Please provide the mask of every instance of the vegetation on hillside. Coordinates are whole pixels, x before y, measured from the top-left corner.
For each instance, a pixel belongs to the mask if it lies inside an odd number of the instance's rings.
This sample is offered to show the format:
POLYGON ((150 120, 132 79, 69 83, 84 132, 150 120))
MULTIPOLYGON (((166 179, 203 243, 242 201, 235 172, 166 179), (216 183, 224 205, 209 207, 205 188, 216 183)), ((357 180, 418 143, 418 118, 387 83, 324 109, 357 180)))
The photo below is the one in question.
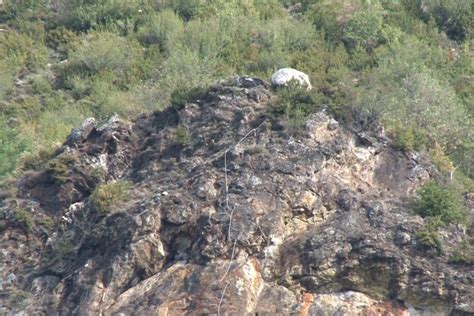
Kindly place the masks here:
POLYGON ((130 117, 140 112, 157 110, 186 99, 185 91, 194 93, 211 82, 238 74, 245 74, 267 78, 280 67, 294 67, 309 74, 315 89, 309 96, 286 95, 278 110, 296 123, 321 106, 327 106, 341 119, 366 126, 380 119, 401 150, 423 150, 442 159, 445 173, 470 183, 474 177, 474 80, 473 37, 474 31, 474 1, 460 0, 181 0, 4 0, 0 6, 0 179, 19 172, 19 163, 52 151, 63 142, 71 129, 88 116, 103 118, 115 112, 124 117, 130 117))

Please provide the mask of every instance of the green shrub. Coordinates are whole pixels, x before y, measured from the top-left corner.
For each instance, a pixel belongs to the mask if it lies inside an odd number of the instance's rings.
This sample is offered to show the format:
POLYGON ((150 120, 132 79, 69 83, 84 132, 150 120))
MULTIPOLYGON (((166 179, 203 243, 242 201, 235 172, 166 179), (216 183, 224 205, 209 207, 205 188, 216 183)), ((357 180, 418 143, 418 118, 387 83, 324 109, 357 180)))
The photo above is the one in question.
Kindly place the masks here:
POLYGON ((316 3, 310 6, 306 14, 309 18, 314 24, 317 29, 323 31, 325 36, 325 39, 330 42, 333 43, 339 42, 343 35, 343 26, 347 19, 344 13, 344 1, 339 1, 323 0, 316 3))
POLYGON ((9 30, 4 32, 0 32, 0 56, 10 67, 13 72, 18 72, 23 67, 25 67, 32 71, 42 69, 46 66, 48 57, 48 52, 45 46, 26 35, 13 30, 9 30))
POLYGON ((53 219, 47 216, 45 216, 40 222, 41 225, 49 231, 51 231, 54 227, 55 224, 53 219))
POLYGON ((78 104, 64 103, 60 102, 59 104, 49 104, 47 105, 50 109, 39 114, 39 116, 33 119, 22 121, 19 128, 24 136, 26 138, 30 140, 32 145, 30 147, 33 153, 40 150, 52 151, 62 145, 73 128, 79 125, 86 117, 90 117, 92 113, 78 104))
POLYGON ((195 16, 199 14, 201 7, 201 1, 199 0, 175 0, 171 2, 172 9, 180 16, 186 21, 188 21, 195 16))
POLYGON ((66 58, 69 51, 71 49, 78 44, 79 38, 75 33, 69 30, 63 26, 59 26, 56 28, 52 29, 47 32, 45 40, 48 47, 55 49, 59 53, 60 53, 62 58, 66 58))
POLYGON ((396 125, 390 129, 390 133, 393 139, 395 148, 399 150, 406 151, 414 151, 414 150, 418 151, 424 149, 424 145, 426 144, 426 140, 421 132, 418 128, 410 126, 406 126, 396 125))
POLYGON ((171 53, 171 51, 167 45, 170 38, 174 37, 174 34, 183 32, 184 28, 184 22, 171 10, 164 10, 154 15, 150 16, 147 23, 140 28, 137 33, 137 37, 141 43, 148 46, 151 45, 158 45, 163 52, 171 53))
POLYGON ((33 153, 29 153, 23 156, 22 157, 19 164, 18 169, 21 171, 25 171, 29 170, 38 171, 44 168, 44 167, 48 161, 52 158, 52 154, 53 154, 50 150, 46 150, 42 149, 37 151, 33 153))
POLYGON ((183 145, 187 145, 191 143, 191 135, 189 130, 186 126, 182 125, 181 125, 176 128, 176 130, 175 135, 177 143, 183 145))
POLYGON ((97 166, 92 169, 91 176, 98 182, 102 182, 105 180, 106 176, 106 171, 101 165, 97 166))
POLYGON ((2 73, 2 76, 0 76, 0 100, 4 98, 11 91, 14 86, 13 84, 14 80, 15 73, 14 71, 8 63, 4 61, 0 61, 0 73, 2 73))
POLYGON ((434 181, 429 181, 418 191, 418 195, 413 204, 414 211, 423 217, 438 217, 443 223, 457 222, 462 221, 465 216, 462 210, 462 205, 455 192, 441 185, 434 181))
POLYGON ((362 9, 355 12, 344 27, 343 32, 343 38, 350 48, 353 48, 360 44, 367 49, 374 49, 383 39, 383 22, 382 9, 376 0, 369 5, 365 5, 362 9))
POLYGON ((470 35, 471 35, 474 29, 474 23, 472 17, 474 12, 474 7, 470 1, 458 0, 432 0, 423 2, 424 12, 422 12, 421 17, 426 19, 426 16, 429 15, 435 19, 436 23, 441 30, 445 31, 448 36, 453 40, 462 41, 466 39, 470 35))
POLYGON ((286 119, 291 129, 295 129, 296 130, 302 126, 311 113, 317 111, 320 107, 319 95, 315 92, 306 91, 306 87, 302 87, 296 80, 292 80, 287 87, 282 87, 278 89, 278 99, 273 108, 273 116, 282 117, 286 119))
POLYGON ((56 241, 54 245, 54 247, 57 252, 61 258, 62 259, 70 255, 74 252, 75 248, 74 239, 74 233, 68 232, 66 232, 60 236, 56 241))
POLYGON ((74 0, 61 0, 60 10, 59 15, 61 24, 74 31, 81 32, 87 31, 93 28, 98 28, 102 26, 111 26, 119 24, 123 24, 132 19, 139 14, 138 10, 144 8, 140 5, 142 1, 134 0, 108 0, 96 1, 74 0))
POLYGON ((75 161, 75 157, 71 155, 62 155, 49 162, 48 167, 51 171, 55 180, 61 183, 65 183, 68 179, 71 168, 74 165, 75 161))
POLYGON ((204 98, 207 92, 207 89, 200 87, 187 88, 185 87, 179 87, 175 89, 171 95, 171 105, 177 109, 177 110, 181 110, 188 103, 195 101, 199 99, 204 98))
POLYGON ((427 221, 421 229, 416 233, 416 237, 420 245, 425 248, 431 249, 435 249, 438 253, 442 253, 442 243, 438 231, 439 227, 442 225, 442 221, 438 218, 434 218, 427 221))
POLYGON ((466 113, 453 88, 442 74, 432 70, 433 64, 427 64, 432 60, 442 60, 437 51, 431 51, 415 38, 404 38, 403 43, 395 43, 387 50, 381 50, 378 56, 378 67, 372 70, 367 69, 356 89, 355 107, 374 110, 379 113, 387 129, 402 131, 397 126, 407 127, 415 126, 416 137, 414 141, 421 140, 427 141, 424 145, 429 146, 436 142, 445 150, 451 147, 455 147, 465 140, 464 135, 470 130, 466 113))
POLYGON ((114 83, 123 84, 127 85, 127 81, 132 80, 133 70, 137 62, 142 56, 142 51, 136 43, 127 40, 114 34, 106 32, 96 32, 83 37, 80 42, 73 48, 69 55, 69 62, 64 64, 60 69, 60 75, 66 86, 70 88, 72 79, 92 76, 104 73, 111 73, 115 80, 114 83))
POLYGON ((454 251, 450 257, 448 262, 453 264, 457 264, 474 265, 474 239, 471 238, 470 240, 466 240, 462 241, 454 251))
POLYGON ((91 202, 92 206, 99 214, 104 215, 110 214, 118 206, 123 202, 127 202, 130 198, 130 193, 131 183, 126 181, 118 181, 116 182, 112 182, 99 185, 94 191, 91 196, 91 202))
POLYGON ((45 77, 41 76, 34 76, 31 80, 31 85, 33 94, 45 96, 46 95, 50 95, 53 93, 53 89, 50 82, 45 77))
POLYGON ((15 211, 14 215, 17 221, 23 225, 27 230, 31 230, 33 228, 34 224, 33 216, 31 214, 27 209, 21 208, 15 211))

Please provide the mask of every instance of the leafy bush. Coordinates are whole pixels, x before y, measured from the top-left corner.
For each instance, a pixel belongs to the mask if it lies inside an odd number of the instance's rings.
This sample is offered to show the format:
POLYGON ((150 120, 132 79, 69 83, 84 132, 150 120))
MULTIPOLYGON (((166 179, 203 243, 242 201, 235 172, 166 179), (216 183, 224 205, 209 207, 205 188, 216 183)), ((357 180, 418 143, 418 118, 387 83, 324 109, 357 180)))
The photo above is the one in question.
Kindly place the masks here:
POLYGON ((399 150, 408 151, 412 151, 416 150, 416 151, 424 149, 424 145, 426 144, 426 140, 423 135, 419 128, 412 126, 406 126, 396 125, 391 128, 389 132, 392 136, 394 143, 395 147, 399 150))
POLYGON ((0 57, 9 65, 12 71, 17 72, 23 67, 25 67, 32 71, 44 68, 46 65, 48 57, 48 53, 46 47, 40 43, 37 42, 25 34, 19 33, 13 30, 7 30, 9 31, 0 32, 0 57))
POLYGON ((438 217, 443 223, 458 222, 463 220, 465 216, 462 210, 462 205, 459 199, 454 192, 447 188, 446 188, 434 181, 428 181, 418 192, 418 196, 414 202, 413 207, 416 213, 424 217, 438 217))
POLYGON ((295 130, 300 128, 305 122, 307 117, 312 113, 319 109, 320 103, 318 99, 319 95, 314 92, 307 91, 306 87, 302 87, 296 80, 292 80, 287 87, 281 87, 278 91, 278 99, 273 109, 273 114, 279 117, 284 117, 287 121, 291 129, 295 130))
POLYGON ((184 28, 184 22, 171 10, 164 10, 162 11, 150 16, 147 23, 140 28, 137 33, 137 36, 140 42, 145 45, 159 45, 161 50, 169 54, 171 51, 167 45, 170 38, 174 37, 174 34, 183 32, 184 28))
POLYGON ((374 49, 383 39, 383 25, 382 8, 376 1, 369 5, 365 5, 362 9, 355 12, 344 27, 343 32, 343 38, 350 48, 354 48, 358 45, 361 45, 368 49, 374 49))
POLYGON ((372 70, 368 70, 357 88, 357 98, 355 103, 356 107, 374 110, 380 113, 387 127, 396 130, 398 126, 416 126, 417 138, 427 140, 425 145, 430 146, 436 142, 445 150, 449 148, 458 146, 463 137, 469 130, 466 112, 463 107, 455 92, 443 76, 437 74, 429 68, 434 66, 429 65, 422 60, 437 59, 437 52, 433 52, 424 48, 421 42, 412 38, 404 38, 406 45, 401 47, 402 43, 395 43, 391 46, 391 50, 382 52, 379 56, 378 68, 372 70))
POLYGON ((71 155, 62 155, 51 161, 50 162, 48 167, 51 171, 55 180, 61 183, 65 183, 67 180, 69 176, 69 172, 75 161, 75 157, 71 155))
POLYGON ((120 203, 127 202, 130 197, 130 190, 131 184, 126 181, 119 181, 115 182, 112 182, 99 185, 94 191, 91 196, 91 202, 92 206, 99 214, 106 215, 111 213, 120 203))
POLYGON ((38 171, 42 169, 52 157, 53 153, 49 150, 46 150, 42 149, 44 150, 39 150, 33 153, 29 153, 23 156, 22 157, 19 163, 18 168, 20 171, 24 171, 31 170, 38 171))
POLYGON ((85 37, 73 48, 69 55, 69 61, 59 70, 63 80, 70 80, 77 76, 82 77, 86 77, 109 72, 115 77, 118 83, 124 83, 133 78, 127 77, 133 74, 133 68, 140 57, 141 59, 141 51, 136 43, 127 41, 123 38, 111 33, 103 32, 96 32, 85 37))
POLYGON ((474 8, 471 1, 457 0, 433 0, 429 1, 423 2, 424 10, 421 14, 421 17, 425 19, 430 16, 434 18, 437 24, 441 30, 445 31, 448 36, 454 40, 461 41, 467 38, 471 34, 474 29, 474 23, 472 17, 474 8))

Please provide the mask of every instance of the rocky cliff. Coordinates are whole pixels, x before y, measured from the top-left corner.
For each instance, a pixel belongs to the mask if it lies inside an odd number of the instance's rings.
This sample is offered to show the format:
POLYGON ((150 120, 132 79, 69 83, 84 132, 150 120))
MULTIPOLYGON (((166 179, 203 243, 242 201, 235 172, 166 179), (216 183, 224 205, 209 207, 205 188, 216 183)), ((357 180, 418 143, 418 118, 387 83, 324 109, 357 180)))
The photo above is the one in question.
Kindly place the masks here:
POLYGON ((67 142, 51 157, 23 175, 16 184, 17 191, 2 195, 0 214, 0 313, 103 315, 291 315, 469 315, 474 313, 474 272, 472 266, 450 264, 447 259, 467 234, 460 224, 440 228, 442 250, 419 242, 417 235, 426 221, 409 209, 409 197, 437 171, 422 156, 395 151, 381 129, 357 131, 339 123, 323 110, 313 115, 299 131, 289 134, 284 122, 269 114, 276 97, 267 83, 255 78, 240 77, 211 86, 204 96, 181 107, 141 116, 128 123, 114 116, 105 123, 89 119, 72 132, 67 142), (101 208, 95 192, 106 184, 123 183, 122 189, 103 193, 101 208))

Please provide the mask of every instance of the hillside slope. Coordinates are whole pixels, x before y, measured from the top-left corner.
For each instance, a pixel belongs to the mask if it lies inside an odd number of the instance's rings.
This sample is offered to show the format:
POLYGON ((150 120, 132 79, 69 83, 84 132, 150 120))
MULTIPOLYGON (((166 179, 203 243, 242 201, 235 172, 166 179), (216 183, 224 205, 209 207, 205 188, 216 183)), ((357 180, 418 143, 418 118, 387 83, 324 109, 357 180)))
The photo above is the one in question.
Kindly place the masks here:
POLYGON ((422 156, 395 151, 381 129, 355 131, 339 123, 323 110, 312 115, 301 130, 290 134, 285 122, 269 114, 276 97, 266 82, 256 78, 238 77, 210 87, 204 96, 183 106, 141 116, 129 123, 115 117, 101 123, 89 119, 71 133, 67 141, 51 158, 17 180, 18 191, 3 194, 0 211, 0 313, 121 314, 181 315, 185 314, 332 315, 337 314, 438 315, 474 313, 474 272, 471 266, 449 264, 449 258, 465 237, 464 227, 453 224, 439 228, 439 247, 422 243, 419 233, 429 222, 410 210, 409 197, 423 184, 436 174, 436 170, 422 156))

